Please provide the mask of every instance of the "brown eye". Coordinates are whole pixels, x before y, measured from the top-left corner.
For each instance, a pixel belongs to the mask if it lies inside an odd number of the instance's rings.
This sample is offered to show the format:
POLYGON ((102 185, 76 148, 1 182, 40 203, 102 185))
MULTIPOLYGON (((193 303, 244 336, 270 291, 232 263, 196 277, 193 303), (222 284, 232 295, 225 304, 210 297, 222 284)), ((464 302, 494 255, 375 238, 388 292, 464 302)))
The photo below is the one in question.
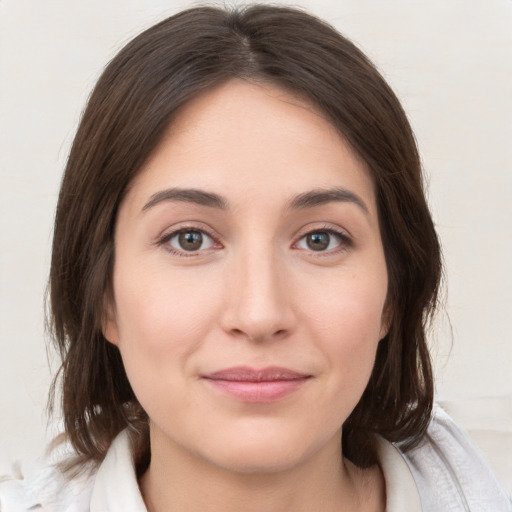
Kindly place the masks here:
POLYGON ((183 232, 178 235, 178 242, 180 246, 183 250, 190 251, 195 251, 201 248, 203 241, 203 237, 201 233, 197 231, 186 231, 188 232, 183 232))
POLYGON ((178 253, 183 252, 196 252, 211 248, 214 244, 214 242, 208 234, 200 230, 190 229, 182 230, 168 236, 165 243, 168 243, 172 250, 178 253))
POLYGON ((296 246, 300 249, 317 252, 335 252, 351 245, 350 239, 346 236, 333 230, 320 230, 318 231, 312 231, 302 236, 296 246))
POLYGON ((316 232, 314 233, 309 233, 306 237, 306 243, 308 248, 314 251, 322 251, 328 248, 330 243, 331 235, 326 232, 316 232))

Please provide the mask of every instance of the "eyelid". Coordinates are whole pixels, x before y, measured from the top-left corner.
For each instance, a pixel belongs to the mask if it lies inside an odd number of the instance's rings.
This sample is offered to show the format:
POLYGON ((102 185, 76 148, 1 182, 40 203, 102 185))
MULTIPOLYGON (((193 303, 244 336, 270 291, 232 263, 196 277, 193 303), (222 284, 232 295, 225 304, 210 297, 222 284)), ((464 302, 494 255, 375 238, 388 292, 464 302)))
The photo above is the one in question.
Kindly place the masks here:
POLYGON ((335 255, 345 251, 353 245, 353 240, 351 235, 344 229, 336 225, 325 223, 318 226, 313 226, 309 225, 301 229, 295 238, 295 241, 291 247, 308 252, 312 254, 316 257, 322 257, 335 255), (299 248, 296 245, 306 236, 313 233, 317 233, 319 232, 329 233, 339 238, 340 242, 339 246, 333 249, 322 251, 317 251, 299 248))
POLYGON ((213 248, 214 250, 222 247, 219 237, 213 234, 211 230, 207 228, 201 223, 185 223, 178 227, 174 227, 164 231, 156 240, 155 244, 162 247, 170 253, 182 257, 189 257, 200 256, 212 250, 212 248, 202 249, 195 251, 183 251, 171 246, 168 242, 173 238, 181 233, 189 231, 196 231, 201 233, 212 239, 214 245, 219 246, 213 248))

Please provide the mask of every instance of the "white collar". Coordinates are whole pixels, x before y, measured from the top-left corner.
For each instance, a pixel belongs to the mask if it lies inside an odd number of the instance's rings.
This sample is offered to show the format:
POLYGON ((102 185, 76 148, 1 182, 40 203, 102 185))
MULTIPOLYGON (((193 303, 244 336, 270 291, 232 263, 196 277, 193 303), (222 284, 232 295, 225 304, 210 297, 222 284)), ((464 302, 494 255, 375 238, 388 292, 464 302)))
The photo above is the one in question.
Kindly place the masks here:
POLYGON ((377 439, 377 449, 379 464, 385 477, 386 499, 386 512, 421 512, 422 508, 419 493, 413 476, 406 461, 400 451, 390 442, 379 436, 377 439))
POLYGON ((115 438, 98 470, 93 488, 90 505, 90 512, 127 512, 147 512, 143 499, 138 486, 128 431, 124 430, 115 438))

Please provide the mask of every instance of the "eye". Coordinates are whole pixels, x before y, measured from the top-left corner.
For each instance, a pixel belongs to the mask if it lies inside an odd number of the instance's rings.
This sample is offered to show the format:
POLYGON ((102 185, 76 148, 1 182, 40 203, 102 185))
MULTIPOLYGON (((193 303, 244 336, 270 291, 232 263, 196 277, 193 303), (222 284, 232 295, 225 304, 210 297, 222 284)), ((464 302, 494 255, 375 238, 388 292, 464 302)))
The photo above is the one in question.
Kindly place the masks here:
POLYGON ((335 250, 345 245, 348 245, 348 241, 347 237, 332 230, 321 230, 308 233, 300 238, 297 244, 298 248, 317 252, 321 252, 335 250))
POLYGON ((196 252, 202 250, 210 249, 214 244, 212 237, 203 231, 195 229, 183 229, 166 236, 162 242, 170 246, 170 249, 176 252, 196 252))

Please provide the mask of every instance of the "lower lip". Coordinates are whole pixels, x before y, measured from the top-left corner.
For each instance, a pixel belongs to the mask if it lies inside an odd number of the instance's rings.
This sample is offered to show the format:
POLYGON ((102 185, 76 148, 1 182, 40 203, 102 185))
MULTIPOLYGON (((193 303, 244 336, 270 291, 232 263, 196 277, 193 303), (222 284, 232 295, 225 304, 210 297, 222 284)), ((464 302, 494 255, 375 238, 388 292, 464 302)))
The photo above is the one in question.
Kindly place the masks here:
POLYGON ((209 384, 221 392, 237 399, 241 401, 255 403, 268 403, 276 401, 290 395, 304 385, 308 378, 270 381, 236 381, 228 380, 206 379, 209 384))

